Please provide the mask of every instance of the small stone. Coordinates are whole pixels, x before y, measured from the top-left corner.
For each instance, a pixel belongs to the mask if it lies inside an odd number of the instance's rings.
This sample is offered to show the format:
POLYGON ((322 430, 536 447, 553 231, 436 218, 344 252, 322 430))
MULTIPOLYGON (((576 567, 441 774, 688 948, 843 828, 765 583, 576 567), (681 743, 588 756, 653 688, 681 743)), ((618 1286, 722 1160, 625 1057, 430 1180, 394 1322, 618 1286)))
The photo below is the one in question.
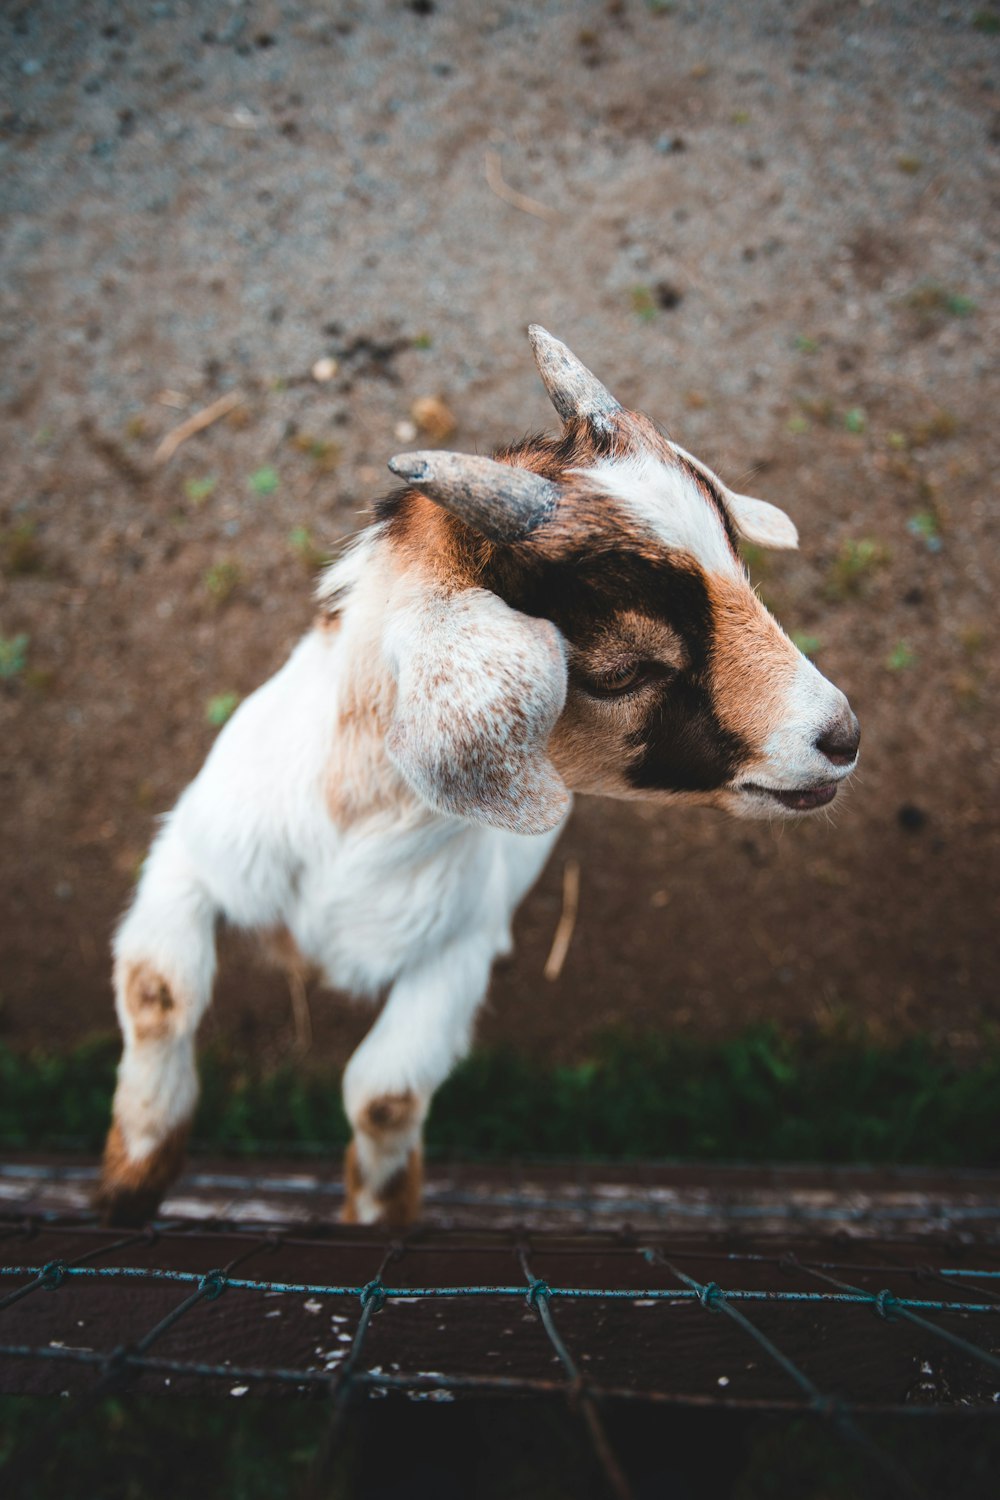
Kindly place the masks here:
POLYGON ((418 430, 416 424, 409 420, 401 420, 395 424, 394 430, 394 434, 397 440, 404 443, 411 443, 416 439, 418 430))
POLYGON ((452 411, 440 397, 429 396, 416 399, 411 408, 411 416, 418 429, 436 442, 444 442, 453 434, 457 426, 457 421, 452 411))
POLYGON ((22 74, 29 77, 38 75, 42 70, 42 63, 40 60, 31 58, 24 61, 21 66, 21 70, 22 74))
POLYGON ((312 378, 319 383, 329 382, 337 373, 339 367, 337 362, 334 358, 327 356, 319 359, 314 363, 311 370, 312 378))

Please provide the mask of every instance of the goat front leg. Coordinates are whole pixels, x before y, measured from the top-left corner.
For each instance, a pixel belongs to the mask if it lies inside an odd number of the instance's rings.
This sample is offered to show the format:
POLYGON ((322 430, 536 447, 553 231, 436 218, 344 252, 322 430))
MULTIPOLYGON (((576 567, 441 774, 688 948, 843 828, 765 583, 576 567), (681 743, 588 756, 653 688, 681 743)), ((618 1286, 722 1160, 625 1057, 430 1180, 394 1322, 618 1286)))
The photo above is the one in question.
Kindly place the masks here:
POLYGON ((124 1044, 96 1204, 106 1224, 139 1226, 152 1216, 183 1164, 185 1143, 198 1096, 194 1049, 196 1030, 211 997, 215 968, 215 908, 169 825, 150 852, 135 900, 115 938, 115 998, 124 1044))
POLYGON ((422 1130, 434 1092, 470 1048, 473 1019, 487 989, 492 956, 486 945, 462 944, 443 949, 433 961, 403 973, 394 985, 378 1020, 347 1064, 343 1085, 345 1110, 354 1133, 346 1154, 343 1221, 401 1227, 418 1217, 422 1190, 422 1130))

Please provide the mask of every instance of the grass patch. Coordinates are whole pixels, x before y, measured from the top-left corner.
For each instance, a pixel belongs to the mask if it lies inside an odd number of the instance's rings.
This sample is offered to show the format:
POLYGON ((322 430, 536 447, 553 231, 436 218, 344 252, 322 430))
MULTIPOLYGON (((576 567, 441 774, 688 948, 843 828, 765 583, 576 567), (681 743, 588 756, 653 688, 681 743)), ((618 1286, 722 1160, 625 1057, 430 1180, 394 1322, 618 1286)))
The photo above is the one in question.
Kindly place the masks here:
POLYGON ((242 572, 238 564, 231 560, 224 560, 210 566, 204 574, 204 586, 215 604, 222 606, 230 600, 240 585, 242 578, 242 572))
POLYGON ((220 728, 225 724, 235 711, 240 702, 240 695, 232 690, 214 696, 207 701, 205 712, 206 722, 213 727, 220 728))
MULTIPOLYGON (((302 1493, 311 1463, 330 1423, 329 1402, 248 1396, 240 1400, 125 1395, 79 1407, 42 1398, 0 1397, 0 1463, 29 1443, 41 1444, 31 1473, 30 1500, 170 1500, 189 1491, 236 1500, 267 1500, 302 1493)), ((479 1398, 452 1404, 356 1401, 319 1492, 328 1500, 372 1500, 377 1497, 496 1500, 592 1500, 607 1493, 579 1427, 579 1416, 559 1398, 521 1400, 479 1398)), ((783 1500, 790 1495, 828 1500, 885 1500, 892 1491, 873 1462, 817 1418, 764 1413, 676 1410, 659 1406, 608 1407, 604 1418, 612 1445, 642 1496, 728 1496, 735 1500, 783 1500)), ((995 1422, 922 1421, 868 1415, 865 1432, 909 1474, 919 1474, 927 1495, 983 1500, 995 1494, 1000 1441, 995 1422)))
POLYGON ((300 525, 292 529, 288 537, 289 546, 309 573, 314 573, 328 565, 331 560, 330 553, 318 545, 308 527, 300 525))
MULTIPOLYGON (((596 1042, 585 1060, 555 1068, 510 1050, 479 1051, 461 1067, 435 1098, 427 1140, 432 1151, 496 1158, 538 1154, 592 1158, 679 1158, 707 1160, 857 1162, 970 1166, 1000 1165, 1000 1144, 995 1127, 1000 1087, 1000 1039, 990 1038, 969 1067, 921 1037, 882 1048, 865 1039, 811 1034, 795 1037, 762 1025, 722 1042, 655 1034, 609 1033, 596 1042)), ((234 1055, 208 1050, 202 1060, 203 1093, 194 1131, 197 1149, 238 1153, 331 1151, 347 1142, 338 1077, 332 1070, 292 1062, 265 1073, 234 1055)), ((99 1147, 106 1127, 118 1047, 111 1036, 59 1056, 0 1048, 0 1144, 8 1148, 99 1147)))
POLYGON ((0 532, 0 564, 9 576, 16 577, 39 575, 44 571, 45 555, 37 536, 37 524, 32 520, 22 520, 4 532, 0 532))
POLYGON ((889 560, 888 550, 880 541, 870 538, 846 539, 827 570, 824 586, 825 597, 832 602, 841 602, 862 592, 879 570, 886 566, 889 560))
POLYGON ((0 637, 0 680, 13 679, 24 673, 27 665, 28 650, 30 639, 27 633, 20 633, 12 637, 0 637))

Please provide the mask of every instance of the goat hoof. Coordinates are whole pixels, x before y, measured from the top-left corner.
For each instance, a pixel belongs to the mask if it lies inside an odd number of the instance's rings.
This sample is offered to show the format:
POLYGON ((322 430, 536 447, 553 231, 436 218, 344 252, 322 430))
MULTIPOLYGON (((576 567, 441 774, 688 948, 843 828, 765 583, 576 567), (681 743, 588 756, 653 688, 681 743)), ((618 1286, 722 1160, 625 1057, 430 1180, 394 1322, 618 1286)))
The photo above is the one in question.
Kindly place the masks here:
POLYGON ((420 1215, 423 1180, 422 1151, 416 1147, 410 1150, 406 1163, 374 1192, 365 1184, 359 1169, 354 1141, 347 1148, 344 1167, 345 1199, 340 1217, 342 1223, 379 1225, 383 1229, 402 1230, 413 1224, 420 1215))
POLYGON ((137 1159, 129 1156, 120 1126, 114 1121, 106 1142, 101 1179, 93 1198, 93 1205, 106 1225, 116 1227, 142 1227, 155 1215, 165 1194, 182 1169, 188 1126, 187 1122, 171 1131, 153 1151, 137 1159))
POLYGON ((151 1190, 124 1190, 102 1182, 92 1196, 92 1206, 98 1213, 102 1226, 110 1228, 142 1228, 155 1216, 160 1202, 160 1194, 151 1190))

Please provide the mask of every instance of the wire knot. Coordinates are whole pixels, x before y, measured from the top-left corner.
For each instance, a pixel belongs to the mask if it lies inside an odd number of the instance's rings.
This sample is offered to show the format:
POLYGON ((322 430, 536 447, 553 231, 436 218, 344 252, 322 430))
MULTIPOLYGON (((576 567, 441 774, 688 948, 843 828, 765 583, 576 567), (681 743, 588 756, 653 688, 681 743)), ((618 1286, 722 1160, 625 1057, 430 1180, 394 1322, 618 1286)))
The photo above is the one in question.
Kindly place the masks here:
POLYGON ((898 1300, 889 1289, 884 1289, 877 1294, 875 1301, 875 1306, 879 1315, 885 1319, 889 1318, 891 1308, 895 1305, 898 1300))
POLYGON ((384 1285, 380 1277, 376 1277, 368 1283, 361 1289, 360 1296, 362 1308, 366 1308, 370 1303, 374 1303, 373 1312, 379 1312, 385 1304, 386 1296, 384 1285))
POLYGON ((544 1280, 537 1278, 532 1280, 527 1291, 526 1298, 529 1306, 536 1307, 539 1298, 548 1299, 551 1295, 551 1288, 544 1280))
POLYGON ((213 1269, 203 1275, 198 1286, 199 1292, 210 1301, 218 1298, 226 1288, 227 1280, 226 1273, 220 1269, 213 1269))
POLYGON ((702 1287, 697 1294, 702 1306, 709 1310, 716 1310, 724 1295, 720 1286, 714 1281, 702 1287))
POLYGON ((43 1268, 40 1274, 41 1285, 48 1290, 54 1290, 62 1284, 67 1270, 65 1262, 61 1260, 54 1260, 47 1263, 43 1268))

